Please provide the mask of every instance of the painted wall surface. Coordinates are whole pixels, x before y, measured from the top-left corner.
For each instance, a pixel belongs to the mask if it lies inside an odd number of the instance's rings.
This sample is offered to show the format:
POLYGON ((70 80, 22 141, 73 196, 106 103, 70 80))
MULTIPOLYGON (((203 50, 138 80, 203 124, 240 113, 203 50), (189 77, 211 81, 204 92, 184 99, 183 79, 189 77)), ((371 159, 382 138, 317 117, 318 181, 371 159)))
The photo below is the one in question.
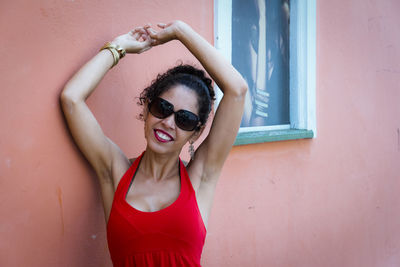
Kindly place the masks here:
MULTIPOLYGON (((317 113, 318 139, 289 141, 234 147, 228 159, 217 190, 202 261, 204 266, 374 266, 378 267, 400 266, 400 35, 398 31, 400 2, 396 0, 352 0, 322 1, 317 1, 317 113)), ((74 145, 65 125, 59 106, 58 98, 64 84, 79 67, 94 55, 104 42, 137 26, 149 22, 169 21, 176 18, 185 20, 209 40, 213 41, 213 4, 212 0, 196 1, 73 1, 34 1, 10 0, 0 2, 0 29, 2 44, 0 74, 0 266, 111 266, 106 242, 105 225, 98 184, 93 172, 74 145)), ((180 57, 185 63, 197 61, 177 41, 139 55, 129 55, 108 73, 88 102, 106 134, 120 146, 127 155, 134 157, 144 149, 143 124, 135 118, 140 111, 134 98, 161 71, 174 64, 180 57)))

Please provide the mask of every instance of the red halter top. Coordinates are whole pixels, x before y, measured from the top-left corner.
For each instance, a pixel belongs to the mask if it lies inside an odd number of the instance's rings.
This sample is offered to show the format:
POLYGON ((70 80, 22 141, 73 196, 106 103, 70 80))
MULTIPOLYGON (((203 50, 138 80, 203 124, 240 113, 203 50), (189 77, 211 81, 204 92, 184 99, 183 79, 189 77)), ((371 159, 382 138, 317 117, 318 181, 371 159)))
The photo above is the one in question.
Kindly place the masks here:
POLYGON ((129 168, 120 181, 116 190, 109 219, 107 226, 107 233, 108 245, 112 261, 115 266, 200 266, 200 259, 206 235, 206 231, 197 203, 195 192, 183 163, 179 160, 180 179, 181 185, 180 194, 176 201, 166 208, 153 212, 145 212, 137 210, 126 202, 126 196, 134 178, 142 157, 142 153, 129 168))

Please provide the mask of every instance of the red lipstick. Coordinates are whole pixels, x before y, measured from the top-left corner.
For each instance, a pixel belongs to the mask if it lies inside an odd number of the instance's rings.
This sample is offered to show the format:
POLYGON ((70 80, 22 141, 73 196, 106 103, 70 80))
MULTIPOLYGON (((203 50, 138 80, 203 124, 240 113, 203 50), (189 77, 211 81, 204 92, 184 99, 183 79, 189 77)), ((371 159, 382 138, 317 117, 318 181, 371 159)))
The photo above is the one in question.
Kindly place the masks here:
POLYGON ((156 139, 160 142, 164 143, 169 142, 174 140, 172 136, 166 132, 160 129, 154 129, 154 135, 156 139))

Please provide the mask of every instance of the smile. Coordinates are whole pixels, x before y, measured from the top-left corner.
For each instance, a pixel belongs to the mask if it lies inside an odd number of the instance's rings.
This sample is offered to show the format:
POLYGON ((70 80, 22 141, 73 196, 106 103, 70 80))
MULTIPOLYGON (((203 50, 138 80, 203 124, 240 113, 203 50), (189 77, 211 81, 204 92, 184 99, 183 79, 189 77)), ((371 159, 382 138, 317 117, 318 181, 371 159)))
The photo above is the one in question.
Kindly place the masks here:
POLYGON ((164 142, 162 143, 168 142, 173 140, 172 136, 167 133, 164 131, 157 129, 155 129, 154 132, 154 134, 156 138, 159 142, 164 142))

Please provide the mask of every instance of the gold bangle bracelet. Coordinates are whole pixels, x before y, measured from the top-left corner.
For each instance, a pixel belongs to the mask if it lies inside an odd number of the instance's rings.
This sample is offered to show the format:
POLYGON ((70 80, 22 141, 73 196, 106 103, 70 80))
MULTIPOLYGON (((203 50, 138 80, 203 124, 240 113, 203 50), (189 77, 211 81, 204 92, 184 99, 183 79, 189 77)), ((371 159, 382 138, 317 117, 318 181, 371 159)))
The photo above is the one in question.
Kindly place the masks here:
POLYGON ((123 58, 126 54, 125 48, 124 50, 121 46, 108 42, 100 49, 103 50, 101 49, 111 48, 116 49, 116 50, 119 54, 119 58, 123 58))
POLYGON ((126 52, 125 50, 118 45, 113 44, 109 42, 107 42, 100 50, 100 51, 105 49, 109 50, 112 54, 113 56, 114 62, 111 68, 115 66, 119 61, 119 60, 125 56, 126 52))
POLYGON ((100 51, 104 50, 108 50, 111 54, 113 58, 113 66, 112 64, 111 68, 115 66, 118 62, 119 60, 119 56, 118 52, 114 49, 110 48, 103 48, 105 49, 101 49, 100 51))
POLYGON ((112 52, 114 60, 114 63, 112 67, 113 67, 118 64, 120 57, 119 59, 119 55, 118 53, 115 49, 111 48, 106 48, 112 52))

